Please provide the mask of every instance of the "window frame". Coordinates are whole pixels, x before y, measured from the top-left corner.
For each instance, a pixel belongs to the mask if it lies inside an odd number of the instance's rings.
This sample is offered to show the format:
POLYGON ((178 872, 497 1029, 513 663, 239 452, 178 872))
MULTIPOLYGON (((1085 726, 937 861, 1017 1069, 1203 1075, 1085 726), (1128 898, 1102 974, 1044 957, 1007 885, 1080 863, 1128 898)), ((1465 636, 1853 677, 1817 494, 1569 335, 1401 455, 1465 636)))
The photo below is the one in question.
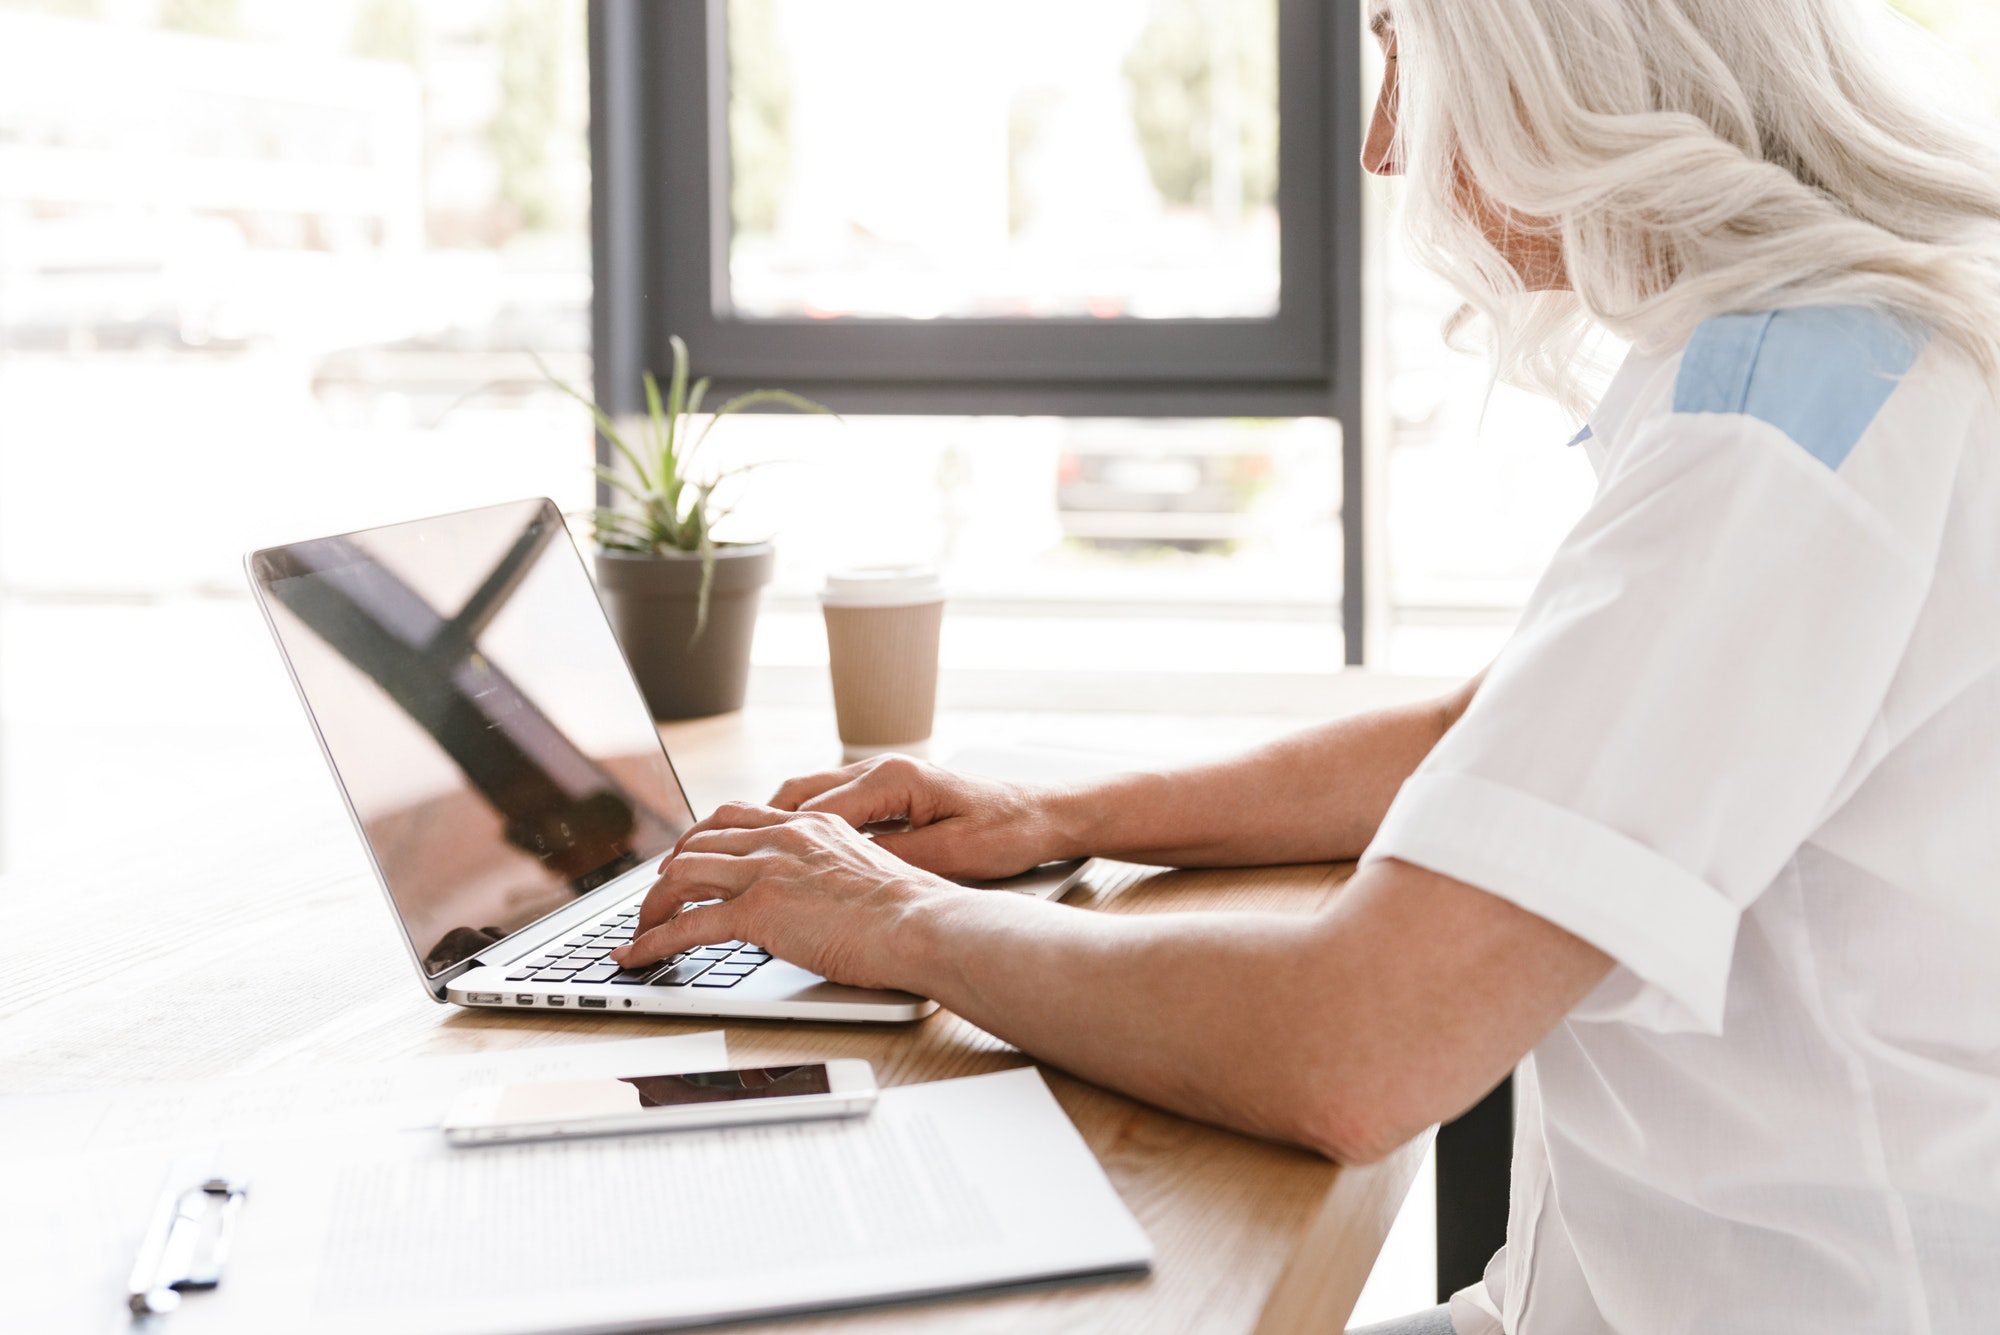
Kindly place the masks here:
POLYGON ((717 311, 727 292, 728 205, 726 0, 589 0, 595 382, 600 402, 615 414, 639 410, 640 373, 669 366, 668 334, 687 339, 697 373, 714 377, 716 395, 776 382, 852 414, 1111 416, 1144 418, 1325 416, 1341 423, 1344 573, 1341 618, 1350 666, 1367 658, 1371 567, 1366 494, 1372 438, 1364 410, 1380 397, 1366 392, 1364 183, 1356 164, 1363 136, 1361 0, 1278 0, 1280 308, 1267 318, 1165 320, 1065 318, 911 320, 740 318, 717 311))

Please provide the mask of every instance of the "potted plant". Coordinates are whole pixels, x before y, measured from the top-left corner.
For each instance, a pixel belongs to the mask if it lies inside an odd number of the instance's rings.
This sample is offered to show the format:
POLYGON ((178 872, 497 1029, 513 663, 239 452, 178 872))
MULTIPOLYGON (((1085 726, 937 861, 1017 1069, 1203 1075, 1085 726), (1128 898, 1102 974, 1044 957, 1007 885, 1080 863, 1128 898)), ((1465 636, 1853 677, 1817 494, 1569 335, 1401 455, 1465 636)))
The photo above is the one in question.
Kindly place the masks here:
POLYGON ((741 708, 745 694, 751 645, 761 591, 774 569, 771 542, 717 542, 712 533, 731 508, 717 500, 722 484, 758 465, 714 468, 703 451, 711 432, 724 418, 751 407, 772 406, 832 415, 826 407, 784 389, 759 389, 736 395, 697 421, 711 381, 705 377, 689 383, 687 345, 677 336, 670 339, 673 369, 664 391, 651 371, 644 375, 647 416, 630 438, 595 401, 542 368, 550 383, 588 408, 623 468, 595 467, 596 476, 612 491, 614 504, 589 511, 596 547, 593 567, 600 598, 655 719, 703 717, 741 708))

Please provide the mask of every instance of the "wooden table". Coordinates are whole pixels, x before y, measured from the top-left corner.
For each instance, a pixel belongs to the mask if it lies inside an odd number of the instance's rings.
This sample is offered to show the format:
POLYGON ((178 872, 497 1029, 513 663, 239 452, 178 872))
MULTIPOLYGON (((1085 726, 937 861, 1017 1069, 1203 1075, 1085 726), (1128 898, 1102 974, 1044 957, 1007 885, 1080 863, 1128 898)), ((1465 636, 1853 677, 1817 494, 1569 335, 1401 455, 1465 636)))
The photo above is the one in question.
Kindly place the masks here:
MULTIPOLYGON (((50 1091, 188 1077, 715 1028, 717 1022, 460 1011, 424 999, 329 784, 301 771, 250 783, 215 810, 213 824, 172 848, 132 849, 99 864, 0 878, 0 1092, 50 1091), (337 964, 339 984, 314 982, 337 964)), ((1340 1331, 1422 1158, 1421 1141, 1369 1169, 1339 1169, 1318 1157, 1201 1125, 1047 1070, 1053 1090, 1156 1245, 1156 1267, 1149 1277, 774 1323, 785 1331, 1025 1330, 1340 1331)), ((904 1026, 743 1023, 724 1026, 736 1064, 855 1055, 872 1061, 883 1084, 931 1080, 1017 1067, 1023 1055, 951 1014, 904 1026)), ((764 796, 782 776, 828 762, 829 721, 816 709, 758 711, 663 729, 698 810, 733 796, 764 796)), ((1170 874, 1105 864, 1067 901, 1089 911, 1120 913, 1232 908, 1305 914, 1324 903, 1348 875, 1345 866, 1170 874)), ((966 742, 984 737, 978 720, 952 720, 941 735, 966 742)))

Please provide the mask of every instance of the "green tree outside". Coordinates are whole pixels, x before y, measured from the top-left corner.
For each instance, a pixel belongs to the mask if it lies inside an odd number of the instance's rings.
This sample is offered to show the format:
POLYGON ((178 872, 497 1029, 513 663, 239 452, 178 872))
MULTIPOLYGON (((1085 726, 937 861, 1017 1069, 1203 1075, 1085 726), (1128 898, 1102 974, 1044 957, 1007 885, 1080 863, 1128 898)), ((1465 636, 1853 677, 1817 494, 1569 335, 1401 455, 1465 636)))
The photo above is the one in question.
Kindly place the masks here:
POLYGON ((556 187, 551 177, 549 143, 558 123, 561 69, 569 29, 565 19, 574 9, 560 0, 508 0, 499 30, 501 102, 488 132, 498 166, 500 198, 524 230, 539 230, 556 221, 559 209, 556 187))
POLYGON ((359 57, 404 64, 414 68, 419 66, 422 47, 422 28, 414 0, 364 0, 355 13, 349 47, 359 57))
POLYGON ((790 93, 784 65, 784 50, 774 0, 728 0, 727 23, 730 82, 728 108, 732 224, 735 234, 770 233, 775 229, 789 167, 790 93))
POLYGON ((4 0, 0 7, 48 14, 63 17, 88 19, 101 17, 103 0, 4 0))
POLYGON ((1274 203, 1277 181, 1277 49, 1275 0, 1154 0, 1149 18, 1123 65, 1135 126, 1151 180, 1169 205, 1254 209, 1274 203), (1215 198, 1218 188, 1237 198, 1215 198))
POLYGON ((1957 0, 1893 0, 1895 8, 1926 27, 1937 29, 1945 22, 1957 16, 1957 0))
POLYGON ((240 0, 161 0, 157 22, 162 29, 218 37, 240 36, 243 28, 240 0))

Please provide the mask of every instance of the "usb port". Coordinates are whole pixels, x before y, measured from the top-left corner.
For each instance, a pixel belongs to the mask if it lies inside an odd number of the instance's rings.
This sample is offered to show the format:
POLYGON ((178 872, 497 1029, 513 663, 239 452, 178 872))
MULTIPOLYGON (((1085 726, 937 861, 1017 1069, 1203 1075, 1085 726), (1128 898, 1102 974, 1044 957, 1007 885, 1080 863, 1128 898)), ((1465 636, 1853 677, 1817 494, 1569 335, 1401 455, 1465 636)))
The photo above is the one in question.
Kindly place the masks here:
POLYGON ((579 997, 578 1002, 579 1007, 586 1008, 605 1009, 608 1005, 608 999, 593 997, 579 997))
POLYGON ((501 994, 496 993, 474 992, 468 994, 468 1000, 473 1004, 499 1004, 502 999, 501 994))
POLYGON ((546 1005, 550 1007, 562 1007, 565 1003, 564 998, 559 996, 551 996, 546 999, 546 1005))

